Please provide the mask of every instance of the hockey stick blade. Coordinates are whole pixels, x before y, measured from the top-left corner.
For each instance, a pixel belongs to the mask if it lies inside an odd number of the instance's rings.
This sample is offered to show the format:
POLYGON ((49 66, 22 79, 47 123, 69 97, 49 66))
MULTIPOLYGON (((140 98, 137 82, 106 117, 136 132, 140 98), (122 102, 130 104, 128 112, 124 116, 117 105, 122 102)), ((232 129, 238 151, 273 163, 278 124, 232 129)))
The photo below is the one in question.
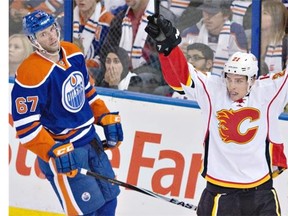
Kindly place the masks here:
POLYGON ((179 206, 184 207, 188 209, 196 211, 197 210, 197 206, 194 205, 186 202, 177 200, 178 199, 170 198, 166 197, 155 193, 146 189, 137 187, 133 185, 127 183, 111 178, 107 177, 91 171, 89 171, 83 168, 81 168, 80 171, 80 173, 85 175, 94 177, 98 179, 106 181, 112 184, 116 184, 123 187, 139 192, 152 197, 156 198, 175 204, 179 206))

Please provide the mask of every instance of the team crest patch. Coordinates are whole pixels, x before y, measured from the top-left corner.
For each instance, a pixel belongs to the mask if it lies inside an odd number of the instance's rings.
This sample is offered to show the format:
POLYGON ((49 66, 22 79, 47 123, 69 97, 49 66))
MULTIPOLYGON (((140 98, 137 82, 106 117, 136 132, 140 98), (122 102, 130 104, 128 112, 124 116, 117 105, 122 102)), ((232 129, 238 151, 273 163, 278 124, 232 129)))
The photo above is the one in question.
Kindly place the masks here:
POLYGON ((89 192, 84 192, 81 197, 83 201, 87 202, 88 201, 90 200, 91 196, 89 192))
POLYGON ((69 77, 64 81, 62 88, 62 103, 66 110, 67 110, 74 113, 78 112, 83 106, 85 101, 85 92, 84 79, 82 74, 78 71, 71 73, 69 77))

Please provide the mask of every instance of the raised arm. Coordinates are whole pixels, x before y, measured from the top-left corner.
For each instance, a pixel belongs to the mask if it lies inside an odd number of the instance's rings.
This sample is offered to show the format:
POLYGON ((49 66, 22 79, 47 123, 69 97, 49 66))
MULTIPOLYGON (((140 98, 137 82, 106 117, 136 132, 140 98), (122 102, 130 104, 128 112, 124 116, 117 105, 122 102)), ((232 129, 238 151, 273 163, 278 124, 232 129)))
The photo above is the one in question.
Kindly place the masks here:
POLYGON ((191 86, 192 81, 190 76, 187 62, 185 57, 182 52, 178 46, 181 41, 180 33, 172 24, 169 20, 166 19, 162 16, 154 15, 152 16, 148 16, 148 24, 145 30, 151 38, 156 41, 157 51, 159 52, 159 56, 163 75, 165 80, 174 90, 178 91, 182 91, 182 85, 191 86))

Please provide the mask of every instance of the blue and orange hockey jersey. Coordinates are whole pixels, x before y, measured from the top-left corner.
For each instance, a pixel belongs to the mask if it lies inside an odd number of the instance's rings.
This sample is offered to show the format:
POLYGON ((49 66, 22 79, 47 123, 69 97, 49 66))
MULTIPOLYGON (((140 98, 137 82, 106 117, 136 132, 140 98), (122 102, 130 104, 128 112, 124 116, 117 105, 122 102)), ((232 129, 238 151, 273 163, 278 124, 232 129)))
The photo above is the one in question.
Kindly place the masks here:
POLYGON ((67 141, 68 140, 73 143, 75 147, 86 144, 94 138, 95 129, 92 123, 96 123, 100 115, 110 112, 104 102, 98 97, 95 89, 90 83, 84 57, 77 46, 68 42, 61 42, 62 60, 56 63, 49 60, 37 51, 32 54, 22 63, 18 69, 12 91, 12 115, 18 136, 22 144, 45 161, 49 160, 47 153, 55 142, 67 141))

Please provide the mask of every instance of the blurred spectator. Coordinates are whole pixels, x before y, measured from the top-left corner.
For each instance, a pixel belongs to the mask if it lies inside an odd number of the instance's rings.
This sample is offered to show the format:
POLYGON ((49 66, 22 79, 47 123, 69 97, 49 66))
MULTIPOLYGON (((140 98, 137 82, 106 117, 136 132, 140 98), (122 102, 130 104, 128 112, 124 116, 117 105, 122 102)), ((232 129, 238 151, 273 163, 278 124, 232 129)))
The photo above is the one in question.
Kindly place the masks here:
POLYGON ((203 0, 195 1, 196 0, 191 0, 187 8, 182 12, 181 16, 177 17, 177 19, 175 27, 181 32, 185 29, 189 27, 194 25, 201 20, 202 16, 202 11, 200 10, 198 10, 198 8, 203 2, 203 0))
MULTIPOLYGON (((263 61, 267 64, 269 71, 273 73, 280 71, 286 67, 288 42, 286 33, 287 29, 287 9, 281 0, 262 0, 261 27, 261 59, 260 57, 261 66, 263 61)), ((247 32, 251 31, 251 19, 252 13, 251 8, 251 4, 247 9, 247 11, 243 19, 243 25, 248 38, 249 38, 247 32)), ((249 42, 249 48, 250 50, 251 45, 249 42)), ((259 75, 263 75, 262 71, 259 75)))
POLYGON ((280 1, 282 0, 278 0, 283 3, 286 8, 288 9, 288 0, 284 0, 280 1))
POLYGON ((279 1, 275 0, 267 0, 262 2, 261 28, 261 61, 265 61, 268 66, 269 72, 272 73, 282 71, 286 67, 287 55, 287 37, 285 34, 285 30, 287 23, 287 10, 283 3, 279 1))
POLYGON ((243 25, 244 20, 243 19, 248 9, 252 2, 252 0, 235 0, 237 1, 233 1, 231 5, 232 15, 232 21, 236 22, 241 25, 243 26, 244 24, 243 25))
POLYGON ((287 103, 284 109, 284 112, 288 113, 288 105, 287 103))
POLYGON ((264 62, 266 61, 261 61, 260 66, 260 72, 259 70, 260 74, 258 75, 262 76, 260 75, 264 75, 264 76, 268 74, 269 74, 269 70, 268 65, 264 62))
POLYGON ((142 79, 138 76, 132 76, 130 80, 129 86, 128 87, 128 91, 141 92, 142 92, 143 84, 143 83, 142 79))
POLYGON ((9 37, 9 76, 14 77, 18 67, 22 62, 25 58, 26 58, 33 52, 33 48, 29 40, 26 35, 22 34, 14 34, 9 37))
POLYGON ((26 15, 29 11, 21 5, 20 4, 18 8, 18 5, 19 3, 23 3, 23 1, 22 0, 18 2, 19 1, 13 0, 14 1, 10 1, 9 10, 9 35, 20 33, 21 33, 22 29, 22 17, 26 15), (16 5, 15 5, 17 1, 18 4, 16 5))
POLYGON ((19 10, 26 9, 28 13, 36 10, 42 10, 50 14, 54 14, 56 16, 59 14, 63 12, 63 7, 64 1, 62 0, 13 0, 11 4, 11 12, 19 10))
MULTIPOLYGON (((144 30, 147 24, 147 16, 154 13, 154 0, 126 0, 126 4, 129 5, 127 9, 119 12, 112 21, 109 32, 105 41, 102 47, 101 54, 101 61, 104 61, 103 57, 109 48, 110 47, 119 46, 125 49, 128 53, 130 57, 130 69, 136 68, 146 63, 155 67, 160 68, 160 66, 158 58, 158 54, 155 49, 155 43, 147 34, 144 30)), ((160 5, 160 11, 162 15, 173 22, 176 18, 175 15, 166 8, 160 5)))
POLYGON ((125 2, 125 4, 116 8, 111 10, 111 14, 112 12, 114 16, 115 15, 116 16, 119 12, 124 11, 126 11, 128 7, 128 6, 125 2))
POLYGON ((204 3, 199 6, 198 9, 202 10, 203 17, 197 24, 187 28, 183 30, 181 34, 182 38, 181 48, 186 55, 187 45, 194 43, 202 43, 208 45, 214 52, 213 69, 211 70, 215 73, 221 73, 223 69, 225 63, 231 55, 237 51, 246 52, 248 47, 247 46, 247 39, 243 28, 240 24, 230 21, 231 13, 231 0, 204 0, 204 3))
POLYGON ((181 16, 184 11, 188 8, 189 4, 192 0, 161 0, 161 5, 162 5, 170 10, 175 14, 177 18, 181 16))
MULTIPOLYGON (((186 57, 188 62, 194 66, 197 70, 202 72, 208 75, 206 76, 209 76, 212 71, 213 62, 214 56, 213 50, 207 45, 200 43, 194 43, 187 46, 187 55, 186 57)), ((175 91, 171 97, 183 99, 188 99, 188 98, 181 90, 181 92, 175 91)), ((196 98, 189 98, 190 99, 194 100, 196 98)))
POLYGON ((99 53, 102 45, 107 34, 109 30, 110 23, 113 18, 114 17, 112 13, 106 11, 105 7, 102 5, 100 0, 75 0, 76 4, 73 13, 73 38, 79 38, 82 44, 84 50, 84 54, 86 61, 87 67, 93 67, 100 68, 99 53))
POLYGON ((104 5, 107 11, 108 11, 115 15, 116 14, 122 9, 120 8, 124 8, 126 4, 125 0, 103 0, 104 5))
POLYGON ((196 69, 205 73, 207 72, 211 72, 212 70, 214 55, 213 50, 207 45, 200 43, 194 43, 187 46, 187 55, 186 57, 188 62, 192 64, 196 69))
POLYGON ((172 97, 172 96, 174 92, 174 90, 168 85, 161 85, 163 86, 159 86, 155 88, 152 94, 157 95, 165 96, 168 97, 172 97))
MULTIPOLYGON (((98 84, 99 84, 99 83, 103 78, 103 74, 102 76, 101 70, 99 70, 94 67, 87 67, 87 70, 89 74, 90 78, 90 82, 92 86, 94 86, 98 84)), ((82 41, 78 38, 73 38, 73 43, 77 45, 84 54, 84 49, 82 41)))
MULTIPOLYGON (((109 50, 107 55, 105 59, 105 69, 104 78, 101 83, 100 86, 104 87, 115 88, 121 90, 128 90, 129 85, 130 83, 131 77, 137 76, 137 74, 130 72, 128 66, 129 61, 129 57, 127 51, 120 47, 114 47, 109 50)), ((135 82, 133 82, 133 86, 135 89, 135 82)), ((138 84, 142 86, 142 83, 141 82, 138 84)))
MULTIPOLYGON (((154 94, 154 91, 159 87, 167 86, 163 84, 163 79, 161 71, 149 65, 143 65, 141 66, 136 68, 131 71, 136 74, 140 77, 142 81, 142 85, 141 92, 144 93, 150 94, 154 94)), ((168 94, 169 92, 158 91, 157 94, 164 95, 168 94)))
POLYGON ((236 0, 238 1, 233 1, 231 6, 232 14, 232 21, 237 23, 243 26, 247 39, 248 49, 250 49, 251 45, 251 18, 252 10, 251 12, 252 6, 252 0, 236 0))
MULTIPOLYGON (((141 92, 144 93, 150 94, 154 94, 154 91, 161 86, 161 77, 158 75, 154 73, 148 72, 144 72, 137 75, 142 79, 143 84, 141 92)), ((162 92, 161 94, 165 95, 166 94, 162 92)))
POLYGON ((15 33, 20 33, 22 29, 22 18, 30 12, 37 10, 43 10, 48 13, 53 14, 55 17, 62 13, 63 13, 63 8, 64 0, 12 0, 10 1, 9 26, 9 35, 11 35, 15 33))

